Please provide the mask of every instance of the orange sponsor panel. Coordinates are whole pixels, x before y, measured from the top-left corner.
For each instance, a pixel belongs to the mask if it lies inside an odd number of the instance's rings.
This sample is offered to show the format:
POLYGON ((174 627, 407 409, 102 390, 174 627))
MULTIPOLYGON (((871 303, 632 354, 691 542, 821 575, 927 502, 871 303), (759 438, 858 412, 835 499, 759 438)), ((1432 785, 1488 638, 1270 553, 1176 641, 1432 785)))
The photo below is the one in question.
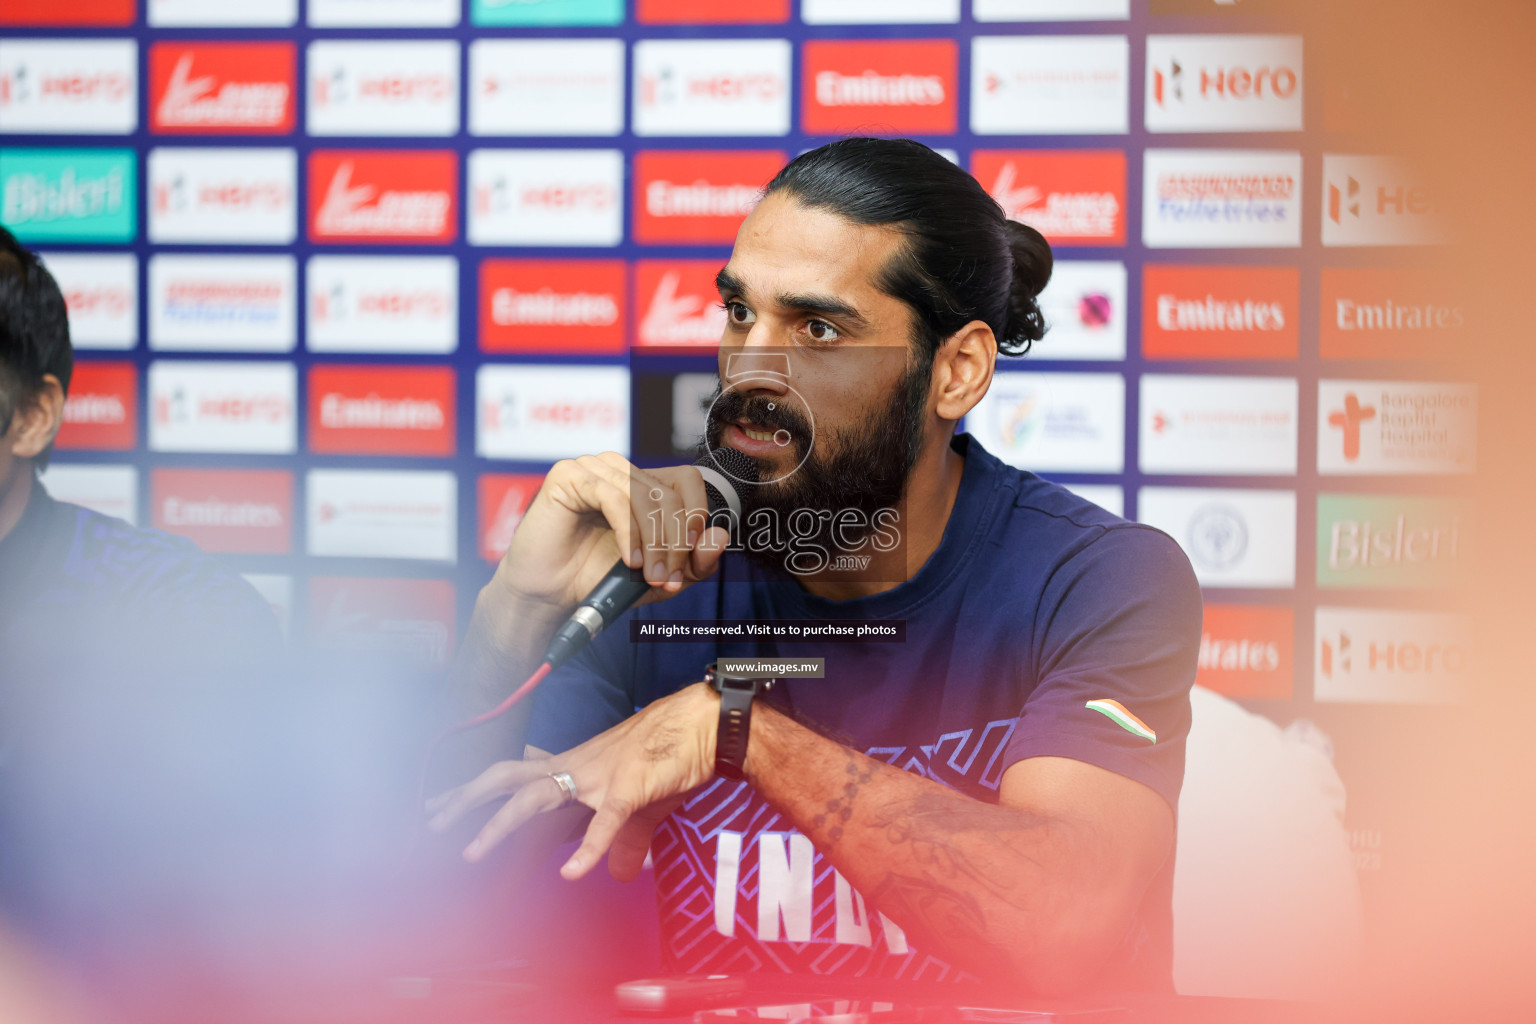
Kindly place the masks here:
POLYGON ((1291 607, 1209 603, 1205 606, 1196 683, 1228 697, 1240 699, 1289 699, 1293 696, 1294 674, 1294 613, 1291 607))
POLYGON ((1351 267, 1322 269, 1321 278, 1320 355, 1327 359, 1389 360, 1394 359, 1443 359, 1459 351, 1466 338, 1466 317, 1458 296, 1442 274, 1420 269, 1351 267))
POLYGON ((1237 360, 1296 359, 1299 347, 1299 272, 1296 268, 1264 267, 1147 265, 1143 275, 1143 355, 1150 359, 1230 359, 1237 360))

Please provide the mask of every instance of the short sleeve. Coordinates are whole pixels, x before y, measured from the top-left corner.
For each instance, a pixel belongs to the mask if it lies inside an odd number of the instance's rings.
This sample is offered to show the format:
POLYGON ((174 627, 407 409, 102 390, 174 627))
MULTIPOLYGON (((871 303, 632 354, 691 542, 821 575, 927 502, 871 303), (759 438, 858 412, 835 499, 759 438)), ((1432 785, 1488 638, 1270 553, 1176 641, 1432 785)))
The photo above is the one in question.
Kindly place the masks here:
POLYGON ((604 631, 568 662, 550 674, 535 692, 534 707, 527 734, 526 744, 552 753, 559 753, 572 748, 627 719, 634 711, 632 654, 627 640, 629 628, 626 615, 604 631))
POLYGON ((1183 552, 1170 537, 1150 527, 1128 525, 1109 528, 1059 565, 1044 588, 1033 626, 1036 680, 1003 756, 1004 766, 1032 757, 1057 756, 1090 763, 1149 786, 1177 810, 1190 717, 1189 694, 1196 672, 1202 609, 1199 585, 1183 552))

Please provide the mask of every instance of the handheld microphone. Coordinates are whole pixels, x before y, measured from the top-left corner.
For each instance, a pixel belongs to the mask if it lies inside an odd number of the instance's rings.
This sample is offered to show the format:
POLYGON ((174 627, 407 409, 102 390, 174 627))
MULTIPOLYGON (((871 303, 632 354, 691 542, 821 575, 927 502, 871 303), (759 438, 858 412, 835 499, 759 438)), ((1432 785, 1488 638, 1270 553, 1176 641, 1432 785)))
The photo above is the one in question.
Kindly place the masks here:
MULTIPOLYGON (((631 569, 620 559, 553 636, 544 659, 552 668, 557 667, 576 653, 646 594, 650 587, 643 574, 643 568, 631 569)), ((757 465, 751 458, 734 449, 721 447, 706 454, 694 464, 703 478, 708 499, 708 518, 705 527, 724 526, 734 537, 741 518, 741 495, 744 487, 758 480, 757 465)))

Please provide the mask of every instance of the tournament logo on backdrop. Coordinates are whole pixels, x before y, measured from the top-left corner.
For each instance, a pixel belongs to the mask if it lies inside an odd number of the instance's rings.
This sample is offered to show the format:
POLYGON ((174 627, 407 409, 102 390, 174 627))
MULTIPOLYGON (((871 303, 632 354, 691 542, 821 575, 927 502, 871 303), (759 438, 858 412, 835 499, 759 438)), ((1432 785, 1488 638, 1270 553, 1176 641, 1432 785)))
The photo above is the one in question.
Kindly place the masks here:
POLYGON ((71 343, 75 349, 132 349, 138 341, 138 266, 136 256, 130 253, 84 253, 44 252, 39 254, 63 293, 67 309, 71 343))
POLYGON ((511 543, 512 536, 542 484, 544 476, 540 474, 512 474, 490 473, 481 475, 478 480, 479 548, 482 558, 491 563, 499 562, 511 543))
POLYGON ((1124 469, 1124 434, 1125 380, 1119 373, 1037 373, 1007 372, 994 375, 992 387, 965 420, 965 426, 988 450, 1012 465, 1031 470, 1118 473, 1124 469))
POLYGON ((137 43, 127 40, 38 40, 0 39, 0 133, 51 134, 128 134, 137 127, 137 43))
POLYGON ((298 0, 263 0, 259 3, 252 3, 248 0, 146 0, 146 20, 149 25, 163 27, 286 27, 294 25, 298 18, 298 0))
POLYGON ((1295 377, 1235 377, 1231 376, 1143 374, 1140 383, 1139 465, 1144 474, 1179 473, 1246 475, 1291 475, 1296 472, 1298 457, 1298 383, 1295 377))
POLYGON ((629 448, 629 371, 621 366, 490 365, 479 366, 476 379, 477 412, 476 454, 487 458, 547 462, 602 451, 626 452, 629 448))
POLYGON ((1470 564, 1468 544, 1473 518, 1470 503, 1455 499, 1386 495, 1320 494, 1317 507, 1317 583, 1323 587, 1443 588, 1465 583, 1470 564))
POLYGON ((644 40, 634 44, 634 100, 632 130, 638 136, 742 135, 787 135, 790 125, 790 83, 791 47, 787 39, 762 40, 644 40))
POLYGON ((810 40, 803 45, 802 129, 809 134, 953 134, 957 128, 958 47, 952 40, 894 40, 860 41, 810 40))
POLYGON ((1289 699, 1293 696, 1295 628, 1293 608, 1285 605, 1220 604, 1207 602, 1204 607, 1196 684, 1235 699, 1289 699))
POLYGON ((1476 467, 1477 387, 1471 384, 1388 381, 1324 380, 1318 384, 1318 472, 1324 474, 1472 473, 1476 467))
POLYGON ((972 172, 1011 219, 1021 221, 1041 232, 1053 245, 1123 245, 1125 241, 1125 155, 1123 151, 975 151, 972 156, 972 172))
POLYGON ((455 376, 451 366, 347 366, 325 365, 311 367, 308 378, 309 410, 309 449, 316 453, 416 456, 452 456, 456 451, 455 376))
POLYGON ((1299 269, 1289 267, 1177 266, 1147 264, 1143 269, 1143 355, 1149 359, 1296 359, 1299 348, 1299 269))
POLYGON ((158 468, 151 471, 151 519, 153 527, 186 536, 206 551, 255 554, 287 554, 291 549, 293 509, 293 476, 288 470, 230 470, 158 468))
POLYGON ((441 667, 452 658, 458 626, 456 615, 456 596, 453 584, 445 580, 313 577, 309 582, 309 645, 317 650, 383 657, 423 667, 441 667))
POLYGON ((292 255, 252 256, 157 254, 149 260, 149 347, 159 350, 241 351, 288 352, 296 346, 296 263, 292 255))
POLYGON ((1120 360, 1126 357, 1127 270, 1123 261, 1055 261, 1049 283, 1037 300, 1048 326, 1046 337, 1031 347, 1027 358, 1034 360, 1120 360))
POLYGON ((147 161, 149 201, 148 237, 154 243, 238 243, 288 245, 295 241, 297 209, 297 161, 293 148, 159 148, 151 149, 147 161))
POLYGON ((312 135, 444 136, 456 133, 459 126, 459 43, 450 41, 367 42, 323 40, 309 44, 307 59, 307 131, 312 135))
POLYGON ((973 40, 971 70, 971 131, 977 134, 1122 134, 1128 131, 1129 87, 1129 44, 1126 36, 1051 36, 1035 37, 978 37, 973 40))
POLYGON ((1328 246, 1405 245, 1437 244, 1444 240, 1438 224, 1436 202, 1432 192, 1401 162, 1388 157, 1324 155, 1323 162, 1322 244, 1328 246))
POLYGON ((307 553, 312 556, 403 559, 454 562, 457 557, 457 481, 454 472, 443 471, 367 470, 316 469, 306 473, 307 553))
POLYGON ((471 245, 612 247, 622 241, 624 160, 621 150, 558 150, 477 149, 469 155, 468 179, 471 198, 467 232, 471 245))
POLYGON ((1333 702, 1448 703, 1460 699, 1473 668, 1472 623, 1468 616, 1432 612, 1319 606, 1315 611, 1314 699, 1333 702))
POLYGON ((624 93, 625 46, 620 39, 476 39, 469 44, 469 134, 479 136, 615 136, 621 134, 625 124, 624 93))
POLYGON ((1147 40, 1147 68, 1145 122, 1148 132, 1300 131, 1303 125, 1302 44, 1301 36, 1234 35, 1202 34, 1198 35, 1150 35, 1147 40))
POLYGON ((784 153, 777 151, 642 151, 635 156, 635 239, 642 243, 731 244, 743 219, 757 204, 766 185, 787 161, 784 153))
POLYGON ((457 235, 458 159, 454 151, 315 150, 308 156, 309 234, 311 241, 329 243, 406 243, 441 244, 453 241, 457 235))
POLYGON ((458 342, 458 266, 455 256, 311 256, 306 267, 308 302, 306 346, 316 352, 423 353, 442 354, 456 350, 458 342))
POLYGON ((636 328, 635 345, 639 347, 705 347, 713 350, 721 343, 726 325, 726 317, 714 279, 724 263, 720 260, 639 260, 636 265, 635 318, 636 328))
POLYGON ((149 55, 150 130, 163 134, 289 134, 295 127, 295 47, 289 42, 183 42, 161 41, 152 44, 149 55))
POLYGON ((1143 243, 1149 247, 1296 247, 1300 245, 1301 154, 1295 152, 1264 150, 1148 150, 1144 154, 1143 187, 1143 243))
POLYGON ((138 443, 138 370, 132 362, 87 362, 77 361, 74 365, 60 429, 54 445, 61 450, 132 450, 138 443))
POLYGON ((480 347, 487 352, 600 353, 621 354, 625 348, 625 327, 622 313, 625 300, 626 264, 621 260, 536 260, 486 259, 480 266, 480 347))
POLYGON ((292 454, 296 451, 296 369, 291 362, 222 362, 157 360, 149 365, 149 450, 217 453, 292 454))
POLYGON ((1467 315, 1454 285, 1446 281, 1444 275, 1425 270, 1401 268, 1326 267, 1321 270, 1321 309, 1320 350, 1324 359, 1442 359, 1459 352, 1466 341, 1467 315))
POLYGON ((77 505, 137 525, 138 472, 133 466, 118 465, 72 464, 55 461, 38 477, 55 500, 77 505))
POLYGON ((308 22, 311 27, 451 27, 459 24, 461 0, 307 0, 308 22))
POLYGON ((1183 547, 1202 587, 1292 588, 1295 584, 1296 560, 1296 492, 1288 490, 1227 489, 1182 487, 1141 487, 1137 496, 1138 519, 1169 534, 1183 547))
POLYGON ((0 9, 0 26, 83 26, 122 27, 133 25, 137 12, 136 0, 72 0, 68 3, 62 3, 58 0, 8 0, 0 9))
POLYGON ((132 149, 44 149, 0 146, 0 221, 23 242, 81 242, 130 243, 137 235, 137 159, 132 149))

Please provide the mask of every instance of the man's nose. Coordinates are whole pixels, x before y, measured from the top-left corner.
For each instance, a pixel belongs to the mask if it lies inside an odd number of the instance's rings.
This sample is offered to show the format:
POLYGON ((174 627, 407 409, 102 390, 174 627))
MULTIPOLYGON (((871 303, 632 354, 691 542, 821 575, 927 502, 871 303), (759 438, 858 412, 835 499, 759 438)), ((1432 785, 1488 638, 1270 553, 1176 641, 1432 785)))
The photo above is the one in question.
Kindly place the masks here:
POLYGON ((781 348, 752 344, 750 342, 739 350, 727 353, 723 383, 725 387, 784 395, 790 390, 792 371, 790 355, 781 348))

